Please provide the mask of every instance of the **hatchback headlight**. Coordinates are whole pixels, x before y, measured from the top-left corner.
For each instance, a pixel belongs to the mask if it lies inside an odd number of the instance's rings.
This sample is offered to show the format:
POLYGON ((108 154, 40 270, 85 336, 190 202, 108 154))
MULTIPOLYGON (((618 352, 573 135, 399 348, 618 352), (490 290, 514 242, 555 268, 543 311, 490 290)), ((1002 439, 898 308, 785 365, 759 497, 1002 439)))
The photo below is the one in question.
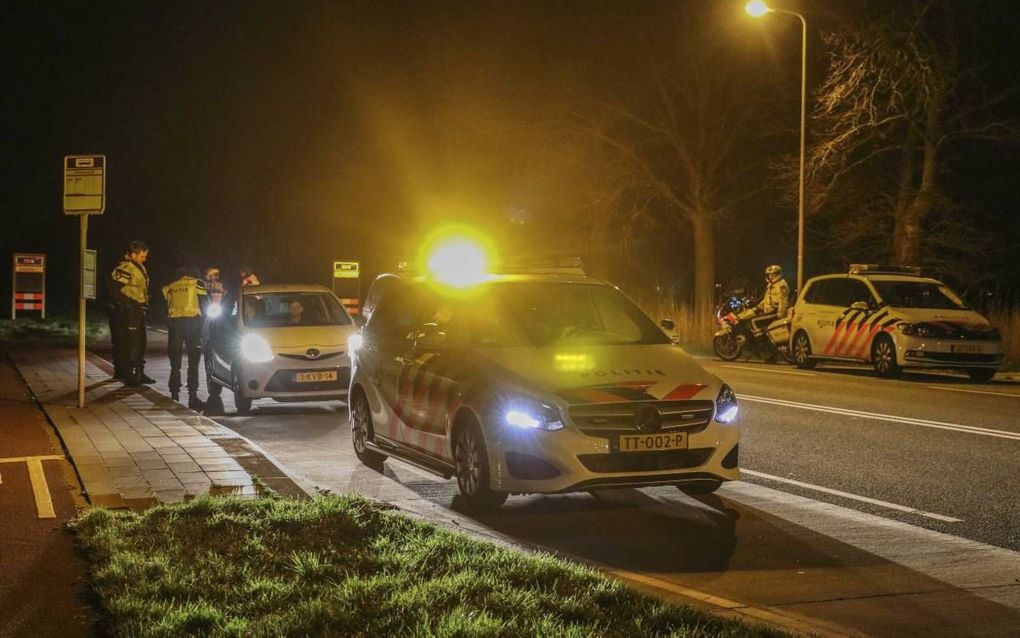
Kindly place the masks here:
POLYGON ((273 359, 274 354, 268 342, 262 336, 255 334, 247 334, 242 337, 241 344, 241 354, 245 360, 255 363, 260 363, 269 361, 273 359))
POLYGON ((530 398, 518 397, 508 402, 504 405, 502 413, 502 420, 506 425, 522 429, 539 429, 552 431, 563 429, 563 424, 555 408, 530 398))
POLYGON ((207 309, 206 314, 208 318, 213 319, 220 317, 222 314, 222 307, 220 303, 214 302, 208 305, 207 309))
POLYGON ((737 399, 730 387, 724 384, 721 388, 716 401, 716 409, 715 420, 720 423, 727 424, 731 423, 737 418, 738 412, 738 408, 737 399))

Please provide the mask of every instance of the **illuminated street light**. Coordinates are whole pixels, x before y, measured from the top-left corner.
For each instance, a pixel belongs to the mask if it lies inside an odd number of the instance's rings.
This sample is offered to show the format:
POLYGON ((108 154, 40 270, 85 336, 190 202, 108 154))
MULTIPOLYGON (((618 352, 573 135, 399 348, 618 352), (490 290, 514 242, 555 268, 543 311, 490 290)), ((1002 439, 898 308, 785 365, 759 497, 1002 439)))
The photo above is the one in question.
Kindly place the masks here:
POLYGON ((801 105, 800 134, 799 186, 798 207, 798 227, 797 288, 798 294, 802 289, 803 280, 805 209, 804 205, 805 193, 805 149, 806 127, 806 94, 807 72, 807 29, 806 20, 802 14, 793 11, 771 8, 762 0, 752 0, 745 5, 745 9, 748 14, 757 18, 769 13, 775 13, 795 16, 800 19, 802 26, 801 105))

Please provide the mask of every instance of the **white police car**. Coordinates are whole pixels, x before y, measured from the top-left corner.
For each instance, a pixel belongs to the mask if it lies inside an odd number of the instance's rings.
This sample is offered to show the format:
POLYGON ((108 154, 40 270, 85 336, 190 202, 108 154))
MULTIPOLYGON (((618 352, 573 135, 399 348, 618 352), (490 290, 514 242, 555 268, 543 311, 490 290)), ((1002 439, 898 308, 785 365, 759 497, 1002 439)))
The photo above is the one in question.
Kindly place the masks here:
POLYGON ((232 312, 210 316, 203 331, 203 345, 210 396, 217 397, 223 387, 232 389, 238 413, 249 413, 254 399, 270 398, 279 401, 296 401, 346 399, 350 380, 350 359, 346 349, 349 339, 357 327, 332 292, 320 285, 261 285, 242 287, 239 302, 232 312))
POLYGON ((888 267, 866 264, 853 264, 847 274, 825 275, 809 279, 794 305, 791 323, 791 349, 797 367, 812 368, 821 360, 864 362, 871 363, 880 376, 895 376, 904 368, 953 368, 963 370, 974 380, 989 381, 1003 362, 1004 350, 1000 333, 980 314, 966 306, 957 294, 940 281, 920 276, 919 269, 888 267))
POLYGON ((447 477, 456 476, 461 493, 469 505, 498 506, 512 493, 551 493, 625 486, 675 485, 689 493, 713 492, 723 481, 738 479, 738 404, 732 391, 671 342, 661 330, 615 287, 575 272, 531 273, 490 275, 460 286, 445 286, 441 274, 417 277, 384 276, 385 293, 376 296, 370 318, 355 340, 349 410, 355 454, 366 464, 377 465, 389 455, 447 477))

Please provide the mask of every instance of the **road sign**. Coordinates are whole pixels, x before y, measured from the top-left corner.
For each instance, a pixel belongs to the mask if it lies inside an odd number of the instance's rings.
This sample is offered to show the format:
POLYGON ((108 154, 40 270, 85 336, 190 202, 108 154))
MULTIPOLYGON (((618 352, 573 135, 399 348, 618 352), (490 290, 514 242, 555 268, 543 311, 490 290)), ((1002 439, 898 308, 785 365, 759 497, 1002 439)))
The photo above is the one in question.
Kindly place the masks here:
POLYGON ((333 277, 336 279, 355 279, 359 277, 359 262, 355 261, 333 261, 333 277))
POLYGON ((96 274, 97 250, 85 249, 82 267, 82 296, 86 299, 96 299, 96 274))
POLYGON ((12 308, 11 319, 17 319, 17 311, 39 311, 42 318, 45 318, 45 270, 46 258, 44 254, 15 253, 13 257, 12 308))
POLYGON ((105 171, 106 159, 104 155, 76 155, 64 157, 64 173, 63 204, 64 212, 69 215, 92 214, 102 214, 105 209, 105 171))

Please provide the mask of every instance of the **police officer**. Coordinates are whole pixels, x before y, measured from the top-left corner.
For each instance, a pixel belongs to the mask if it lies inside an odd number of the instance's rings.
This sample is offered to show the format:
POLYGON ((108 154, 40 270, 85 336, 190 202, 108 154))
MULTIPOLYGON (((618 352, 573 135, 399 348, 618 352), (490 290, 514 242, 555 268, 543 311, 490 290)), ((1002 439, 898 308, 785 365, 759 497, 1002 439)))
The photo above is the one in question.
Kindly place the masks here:
MULTIPOLYGON (((125 359, 125 307, 122 296, 119 292, 119 287, 109 286, 106 297, 109 328, 111 337, 112 351, 112 357, 114 365, 114 371, 113 378, 123 381, 127 381, 129 374, 128 365, 125 359)), ((122 260, 128 260, 128 254, 124 253, 122 260)))
POLYGON ((763 328, 777 318, 785 318, 789 307, 789 285, 783 277, 782 270, 779 265, 769 265, 765 271, 766 289, 763 298, 754 308, 756 316, 752 321, 755 328, 763 328))
POLYGON ((114 352, 120 355, 123 378, 127 385, 135 386, 154 383, 156 381, 144 374, 144 357, 146 346, 145 314, 147 310, 149 278, 145 266, 149 250, 143 242, 135 240, 130 243, 124 258, 112 271, 111 302, 121 322, 120 328, 113 337, 117 341, 114 345, 114 352))
POLYGON ((182 345, 187 351, 188 369, 187 373, 188 407, 197 410, 203 407, 197 396, 203 308, 207 299, 207 292, 204 282, 195 276, 195 269, 177 268, 176 279, 161 289, 168 306, 167 318, 168 332, 168 354, 171 365, 169 384, 172 399, 176 401, 179 397, 181 382, 182 345))
POLYGON ((210 267, 206 269, 205 278, 205 286, 209 299, 210 303, 220 304, 223 302, 224 290, 224 285, 221 279, 219 267, 210 267))

